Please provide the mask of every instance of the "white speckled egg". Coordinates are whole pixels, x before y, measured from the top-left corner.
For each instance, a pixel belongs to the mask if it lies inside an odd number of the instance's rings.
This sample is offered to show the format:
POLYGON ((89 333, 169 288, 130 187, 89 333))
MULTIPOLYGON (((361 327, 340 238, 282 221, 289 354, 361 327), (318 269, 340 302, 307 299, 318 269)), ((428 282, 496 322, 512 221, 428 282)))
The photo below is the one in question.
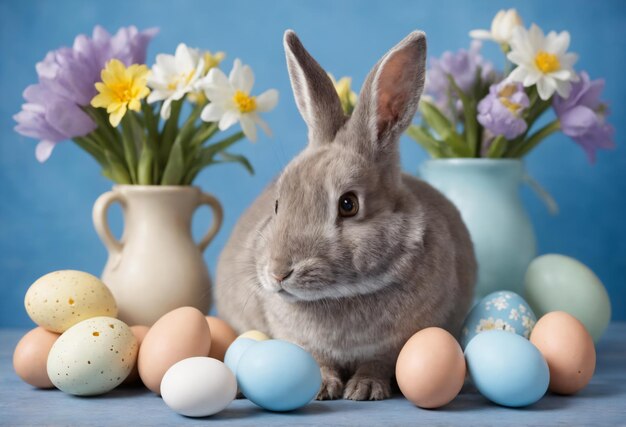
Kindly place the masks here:
POLYGON ((47 371, 50 379, 55 386, 66 393, 86 396, 106 393, 121 384, 131 371, 136 362, 138 347, 136 339, 130 328, 124 323, 114 318, 108 317, 95 317, 81 322, 71 327, 57 339, 50 352, 47 363, 47 371))
POLYGON ((25 300, 26 311, 34 322, 40 326, 53 332, 62 333, 72 326, 82 321, 93 317, 102 316, 117 317, 117 306, 112 294, 105 284, 96 277, 84 272, 72 270, 61 270, 44 275, 32 284, 26 293, 25 300))
POLYGON ((528 304, 522 297, 515 293, 510 291, 497 291, 486 296, 475 305, 467 316, 463 325, 461 336, 461 345, 464 350, 470 341, 478 334, 487 330, 502 330, 520 335, 528 339, 537 319, 533 311, 528 304))

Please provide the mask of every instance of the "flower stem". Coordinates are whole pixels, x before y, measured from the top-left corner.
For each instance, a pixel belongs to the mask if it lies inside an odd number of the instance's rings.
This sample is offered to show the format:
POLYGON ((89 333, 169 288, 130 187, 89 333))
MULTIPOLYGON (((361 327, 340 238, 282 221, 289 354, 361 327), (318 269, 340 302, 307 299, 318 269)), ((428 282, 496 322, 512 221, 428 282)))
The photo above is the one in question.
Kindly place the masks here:
POLYGON ((137 151, 132 119, 132 112, 128 111, 121 120, 122 132, 122 139, 126 164, 129 171, 132 185, 137 183, 137 151))
POLYGON ((560 130, 560 124, 559 120, 554 120, 543 127, 536 132, 527 139, 523 144, 519 146, 517 150, 512 153, 512 157, 521 158, 534 148, 544 139, 554 133, 560 130))
POLYGON ((501 158, 505 151, 506 147, 506 138, 502 135, 498 135, 492 142, 487 152, 487 158, 501 158))

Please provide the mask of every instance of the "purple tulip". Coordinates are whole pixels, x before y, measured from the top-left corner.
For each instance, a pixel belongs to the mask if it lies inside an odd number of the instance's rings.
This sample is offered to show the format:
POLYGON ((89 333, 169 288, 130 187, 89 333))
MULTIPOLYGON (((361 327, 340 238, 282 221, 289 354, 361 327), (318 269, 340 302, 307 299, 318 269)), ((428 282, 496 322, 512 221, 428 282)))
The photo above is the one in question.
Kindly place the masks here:
POLYGON ((88 105, 97 92, 94 85, 100 80, 101 71, 110 59, 117 58, 128 66, 135 63, 145 63, 147 46, 158 30, 150 29, 139 32, 135 26, 120 29, 113 37, 101 26, 95 26, 91 39, 85 35, 77 35, 72 48, 63 47, 48 53, 44 59, 36 65, 39 83, 27 87, 23 94, 26 101, 19 113, 13 116, 17 123, 15 130, 20 134, 41 140, 36 149, 36 157, 41 163, 48 159, 55 145, 61 141, 85 135, 93 131, 97 126, 81 108, 88 105))
POLYGON ((495 135, 502 135, 507 139, 513 139, 525 132, 527 128, 527 123, 521 118, 522 114, 529 106, 529 99, 523 88, 522 84, 505 81, 492 85, 489 90, 489 94, 478 103, 478 122, 495 135))
POLYGON ((459 88, 466 93, 470 91, 476 83, 477 72, 479 67, 482 81, 494 81, 497 77, 492 63, 484 60, 480 53, 481 45, 480 41, 473 41, 469 50, 461 49, 456 52, 447 51, 439 58, 430 58, 430 67, 427 71, 425 93, 432 98, 434 104, 447 115, 457 113, 462 108, 458 99, 452 92, 448 76, 452 77, 459 88), (457 112, 450 112, 450 103, 455 106, 457 112))
POLYGON ((598 80, 590 81, 589 75, 585 72, 581 72, 578 81, 572 83, 572 89, 568 98, 563 98, 557 95, 553 100, 553 107, 560 121, 561 130, 584 149, 591 163, 595 163, 595 150, 600 149, 612 149, 615 145, 613 140, 614 128, 605 121, 608 111, 606 104, 602 103, 599 98, 604 86, 604 80, 598 80))

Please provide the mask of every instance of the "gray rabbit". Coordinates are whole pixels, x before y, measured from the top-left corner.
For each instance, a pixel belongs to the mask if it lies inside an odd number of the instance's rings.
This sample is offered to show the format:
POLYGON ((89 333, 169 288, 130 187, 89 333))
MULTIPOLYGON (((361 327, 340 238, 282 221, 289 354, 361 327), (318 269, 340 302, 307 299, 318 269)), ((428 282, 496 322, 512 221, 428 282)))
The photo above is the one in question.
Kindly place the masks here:
POLYGON ((311 352, 321 366, 323 383, 317 399, 379 400, 389 397, 397 355, 409 336, 428 326, 442 326, 456 335, 471 303, 477 267, 470 237, 456 207, 430 185, 401 172, 398 141, 415 114, 424 83, 426 44, 425 33, 414 31, 381 58, 368 75, 352 117, 345 117, 337 94, 327 74, 307 52, 294 32, 286 31, 284 41, 288 69, 297 106, 308 127, 309 144, 243 213, 222 253, 217 267, 216 300, 218 314, 240 332, 257 328, 273 337, 294 342, 311 352))

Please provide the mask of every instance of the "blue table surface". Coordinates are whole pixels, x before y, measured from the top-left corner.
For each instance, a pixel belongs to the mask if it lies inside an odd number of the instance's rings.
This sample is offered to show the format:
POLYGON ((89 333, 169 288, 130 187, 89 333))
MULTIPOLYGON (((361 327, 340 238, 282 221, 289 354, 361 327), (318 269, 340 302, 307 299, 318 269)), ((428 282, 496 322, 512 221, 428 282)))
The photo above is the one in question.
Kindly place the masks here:
POLYGON ((360 426, 373 425, 461 425, 465 426, 548 425, 586 426, 595 425, 626 426, 626 323, 613 323, 597 346, 597 368, 591 383, 576 396, 559 396, 549 394, 532 406, 520 409, 504 408, 491 403, 481 396, 471 384, 467 383, 457 398, 447 406, 436 410, 419 409, 399 395, 385 401, 371 402, 336 401, 314 402, 299 410, 288 413, 274 413, 265 411, 244 399, 234 401, 225 411, 211 417, 197 419, 180 416, 169 409, 161 399, 142 387, 121 387, 105 395, 87 398, 74 397, 55 390, 38 390, 21 381, 12 370, 12 355, 14 347, 25 331, 14 329, 0 329, 0 425, 18 426, 51 425, 101 426, 214 425, 245 425, 249 426, 270 425, 356 425, 360 426))

